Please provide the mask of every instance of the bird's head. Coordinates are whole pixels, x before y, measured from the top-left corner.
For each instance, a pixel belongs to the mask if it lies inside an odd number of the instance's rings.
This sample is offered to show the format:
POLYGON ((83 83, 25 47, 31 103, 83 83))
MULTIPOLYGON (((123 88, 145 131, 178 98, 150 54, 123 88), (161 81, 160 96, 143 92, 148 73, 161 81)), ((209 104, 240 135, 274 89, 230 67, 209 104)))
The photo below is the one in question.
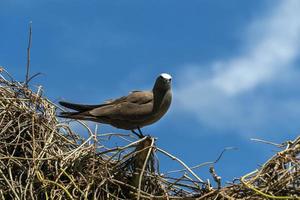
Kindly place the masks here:
POLYGON ((159 75, 156 80, 153 90, 157 89, 162 90, 167 90, 171 88, 171 82, 172 78, 171 75, 170 75, 166 73, 163 73, 159 75))

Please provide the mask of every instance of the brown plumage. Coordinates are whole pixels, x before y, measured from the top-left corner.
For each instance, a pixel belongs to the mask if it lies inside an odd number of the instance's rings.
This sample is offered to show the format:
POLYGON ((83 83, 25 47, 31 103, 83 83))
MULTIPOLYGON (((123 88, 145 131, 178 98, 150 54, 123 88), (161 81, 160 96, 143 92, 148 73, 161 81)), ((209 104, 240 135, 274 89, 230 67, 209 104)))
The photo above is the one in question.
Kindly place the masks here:
POLYGON ((64 112, 60 113, 60 117, 67 118, 93 121, 106 124, 109 124, 115 127, 123 129, 130 130, 138 129, 145 126, 153 123, 159 120, 167 111, 171 103, 172 96, 171 91, 171 76, 167 74, 163 73, 157 78, 152 91, 135 91, 131 92, 128 96, 124 96, 120 98, 108 101, 98 105, 88 105, 76 104, 65 102, 58 102, 63 106, 77 111, 75 112, 64 112))

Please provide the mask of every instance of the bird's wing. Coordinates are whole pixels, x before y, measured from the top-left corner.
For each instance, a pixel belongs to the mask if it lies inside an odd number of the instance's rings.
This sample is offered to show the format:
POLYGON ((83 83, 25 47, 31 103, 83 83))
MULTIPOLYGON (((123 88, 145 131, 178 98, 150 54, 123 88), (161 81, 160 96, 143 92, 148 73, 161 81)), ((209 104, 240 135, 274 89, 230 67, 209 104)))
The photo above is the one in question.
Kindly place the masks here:
POLYGON ((149 91, 134 91, 130 93, 126 98, 126 102, 128 102, 141 105, 146 104, 152 101, 153 101, 153 93, 149 91))
POLYGON ((135 91, 126 96, 120 98, 112 101, 100 107, 92 109, 93 110, 88 111, 88 114, 93 116, 96 117, 104 117, 112 119, 121 119, 132 120, 137 119, 143 116, 150 114, 152 110, 153 106, 153 94, 152 92, 144 91, 135 91))
POLYGON ((90 110, 104 106, 113 105, 124 102, 129 102, 141 104, 146 103, 149 101, 152 101, 152 94, 151 92, 143 91, 131 91, 128 96, 123 96, 119 98, 115 99, 106 100, 104 103, 100 104, 93 105, 79 104, 62 101, 59 102, 59 104, 67 108, 72 109, 77 111, 82 112, 90 110))
POLYGON ((102 104, 99 106, 112 105, 113 105, 124 102, 128 102, 140 104, 143 104, 153 100, 153 93, 149 91, 131 91, 128 96, 124 96, 120 97, 121 98, 107 100, 102 104))

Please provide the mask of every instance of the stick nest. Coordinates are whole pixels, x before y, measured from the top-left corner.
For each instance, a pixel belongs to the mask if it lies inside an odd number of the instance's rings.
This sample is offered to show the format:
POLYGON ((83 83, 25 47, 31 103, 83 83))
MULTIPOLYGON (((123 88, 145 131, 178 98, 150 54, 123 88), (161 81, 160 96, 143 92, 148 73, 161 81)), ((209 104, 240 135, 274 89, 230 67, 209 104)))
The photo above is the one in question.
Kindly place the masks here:
POLYGON ((181 160, 155 145, 155 139, 149 136, 137 139, 125 134, 101 134, 91 130, 84 122, 77 121, 88 133, 89 137, 85 139, 76 134, 68 123, 58 121, 56 114, 58 107, 42 95, 42 91, 40 87, 33 91, 20 82, 14 81, 3 68, 0 77, 0 199, 149 199, 234 199, 300 199, 300 137, 294 141, 285 143, 284 148, 258 169, 221 188, 221 179, 216 173, 213 166, 214 162, 208 162, 215 187, 213 187, 209 180, 204 181, 200 178, 181 160), (159 170, 157 153, 165 155, 184 167, 175 173, 160 174, 159 170), (116 137, 123 142, 124 146, 117 146, 109 148, 102 144, 104 140, 110 140, 116 137))

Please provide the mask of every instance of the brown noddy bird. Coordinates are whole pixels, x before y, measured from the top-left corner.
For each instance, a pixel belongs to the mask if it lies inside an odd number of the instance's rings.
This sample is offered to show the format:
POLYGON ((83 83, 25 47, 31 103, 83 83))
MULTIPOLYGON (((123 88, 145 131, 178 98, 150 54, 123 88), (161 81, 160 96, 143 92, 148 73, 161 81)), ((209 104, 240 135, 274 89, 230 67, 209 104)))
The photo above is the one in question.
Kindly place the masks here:
POLYGON ((105 124, 109 124, 117 128, 129 130, 141 137, 142 135, 140 128, 158 121, 167 111, 171 103, 172 98, 171 85, 171 81, 172 77, 168 74, 162 73, 157 78, 153 88, 151 91, 131 91, 128 96, 124 96, 119 98, 107 101, 102 104, 94 105, 88 105, 76 104, 62 101, 58 103, 64 107, 75 110, 75 112, 63 112, 58 116, 65 118, 94 121, 105 124), (134 131, 136 128, 140 132, 138 134, 134 131))

